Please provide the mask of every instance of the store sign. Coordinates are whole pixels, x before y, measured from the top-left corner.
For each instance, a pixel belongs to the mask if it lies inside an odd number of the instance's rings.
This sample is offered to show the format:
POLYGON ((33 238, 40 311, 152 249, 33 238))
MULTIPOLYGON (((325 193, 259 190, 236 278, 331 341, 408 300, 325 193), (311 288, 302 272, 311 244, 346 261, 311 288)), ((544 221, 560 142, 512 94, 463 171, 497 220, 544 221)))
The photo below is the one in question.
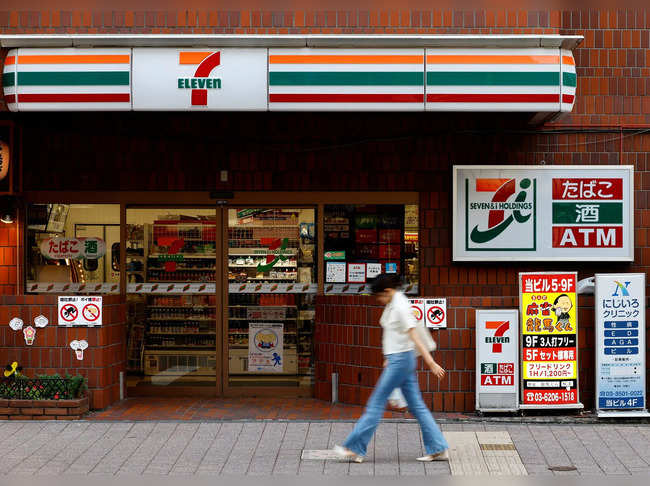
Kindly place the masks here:
POLYGON ((284 325, 281 323, 255 323, 251 322, 249 325, 249 345, 248 372, 273 373, 279 373, 283 372, 283 329, 284 325))
POLYGON ((347 281, 350 283, 366 283, 366 263, 349 263, 347 269, 347 281))
POLYGON ((633 237, 633 166, 454 166, 454 190, 453 214, 454 239, 453 254, 455 261, 518 261, 549 260, 582 261, 589 260, 632 261, 634 252, 633 237))
POLYGON ((42 241, 40 245, 41 254, 46 258, 51 259, 98 259, 104 256, 106 252, 106 244, 101 238, 91 237, 85 238, 50 238, 42 241))
POLYGON ((596 401, 598 410, 638 410, 645 411, 646 401, 645 356, 646 352, 645 339, 645 274, 595 274, 596 336, 596 401))
POLYGON ((577 80, 575 64, 571 50, 555 48, 471 48, 465 49, 433 48, 308 48, 304 47, 256 48, 134 48, 113 49, 87 48, 21 48, 8 51, 3 70, 3 92, 10 111, 47 110, 184 110, 355 111, 393 111, 540 112, 545 114, 571 111, 574 103, 577 80))
POLYGON ((267 110, 267 54, 265 49, 226 48, 213 49, 133 48, 132 82, 133 86, 133 110, 241 110, 267 110))
POLYGON ((577 339, 578 335, 577 304, 577 272, 572 272, 519 273, 522 347, 522 404, 537 408, 551 408, 555 406, 581 408, 578 397, 578 352, 577 339))
POLYGON ((334 262, 330 261, 326 263, 326 283, 346 283, 346 268, 347 266, 345 262, 334 262))
POLYGON ((481 410, 517 410, 519 403, 519 355, 518 310, 476 310, 476 409, 481 410))
POLYGON ((328 261, 331 260, 345 260, 346 258, 346 254, 345 250, 340 250, 342 251, 328 251, 324 252, 324 260, 328 261))
POLYGON ((68 296, 58 296, 58 325, 63 326, 102 326, 102 297, 68 296))

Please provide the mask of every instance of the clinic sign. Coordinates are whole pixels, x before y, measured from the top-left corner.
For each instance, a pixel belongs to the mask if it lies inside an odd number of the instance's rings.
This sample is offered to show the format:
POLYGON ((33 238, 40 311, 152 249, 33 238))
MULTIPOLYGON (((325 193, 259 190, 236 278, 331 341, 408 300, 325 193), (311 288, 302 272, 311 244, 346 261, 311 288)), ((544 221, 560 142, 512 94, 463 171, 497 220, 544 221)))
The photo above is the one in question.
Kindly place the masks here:
POLYGON ((454 261, 536 261, 553 260, 578 261, 607 259, 611 261, 633 261, 633 166, 454 166, 453 180, 454 261))
POLYGON ((521 364, 522 408, 582 408, 578 395, 578 359, 577 272, 537 272, 537 273, 519 273, 520 294, 521 364))
POLYGON ((646 405, 645 378, 645 274, 596 274, 595 279, 596 333, 596 402, 599 415, 609 412, 636 411, 645 414, 646 405))

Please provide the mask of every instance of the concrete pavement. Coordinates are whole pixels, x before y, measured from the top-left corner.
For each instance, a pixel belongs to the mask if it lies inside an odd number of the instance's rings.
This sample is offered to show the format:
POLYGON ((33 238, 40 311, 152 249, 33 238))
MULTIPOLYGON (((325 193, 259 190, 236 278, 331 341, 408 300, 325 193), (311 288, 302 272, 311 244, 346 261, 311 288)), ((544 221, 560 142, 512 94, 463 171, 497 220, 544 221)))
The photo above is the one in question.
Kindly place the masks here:
POLYGON ((516 463, 521 464, 521 474, 549 477, 553 475, 641 475, 650 474, 650 425, 576 424, 453 423, 441 425, 452 448, 452 461, 420 464, 414 458, 424 453, 417 423, 409 421, 382 422, 370 446, 366 462, 357 464, 328 460, 303 458, 304 452, 325 450, 342 441, 355 423, 343 421, 304 422, 292 421, 252 421, 196 422, 166 421, 126 422, 122 421, 30 422, 0 421, 0 473, 7 475, 160 475, 165 476, 248 475, 252 476, 293 475, 405 476, 487 474, 517 474, 516 463))

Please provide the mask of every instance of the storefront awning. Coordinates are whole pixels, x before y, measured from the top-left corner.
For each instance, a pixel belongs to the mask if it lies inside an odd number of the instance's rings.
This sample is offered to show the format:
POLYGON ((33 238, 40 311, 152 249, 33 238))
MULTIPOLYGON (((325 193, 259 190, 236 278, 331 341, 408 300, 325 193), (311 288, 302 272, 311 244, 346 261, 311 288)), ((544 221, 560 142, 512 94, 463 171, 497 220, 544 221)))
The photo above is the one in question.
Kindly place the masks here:
POLYGON ((11 111, 41 111, 122 110, 145 111, 452 111, 531 112, 540 120, 573 109, 577 79, 572 49, 582 40, 582 36, 540 35, 324 36, 132 35, 18 35, 0 37, 0 45, 11 48, 4 62, 3 81, 5 99, 11 111))

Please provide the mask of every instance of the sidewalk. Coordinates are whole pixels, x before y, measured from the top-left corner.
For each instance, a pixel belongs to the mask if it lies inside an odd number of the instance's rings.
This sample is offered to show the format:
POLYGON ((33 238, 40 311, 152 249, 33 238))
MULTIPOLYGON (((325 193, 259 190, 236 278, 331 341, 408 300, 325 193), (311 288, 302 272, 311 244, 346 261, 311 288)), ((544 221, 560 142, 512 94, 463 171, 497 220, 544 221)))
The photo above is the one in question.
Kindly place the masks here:
POLYGON ((308 422, 293 421, 163 422, 101 421, 93 420, 76 422, 0 422, 0 473, 11 475, 70 475, 74 474, 109 475, 119 474, 186 475, 364 475, 417 475, 525 474, 534 476, 567 475, 634 475, 650 473, 650 426, 577 424, 450 423, 441 425, 451 445, 451 462, 419 463, 414 460, 423 452, 417 423, 396 421, 381 424, 369 448, 367 461, 361 464, 306 458, 341 442, 353 427, 352 421, 308 422))

